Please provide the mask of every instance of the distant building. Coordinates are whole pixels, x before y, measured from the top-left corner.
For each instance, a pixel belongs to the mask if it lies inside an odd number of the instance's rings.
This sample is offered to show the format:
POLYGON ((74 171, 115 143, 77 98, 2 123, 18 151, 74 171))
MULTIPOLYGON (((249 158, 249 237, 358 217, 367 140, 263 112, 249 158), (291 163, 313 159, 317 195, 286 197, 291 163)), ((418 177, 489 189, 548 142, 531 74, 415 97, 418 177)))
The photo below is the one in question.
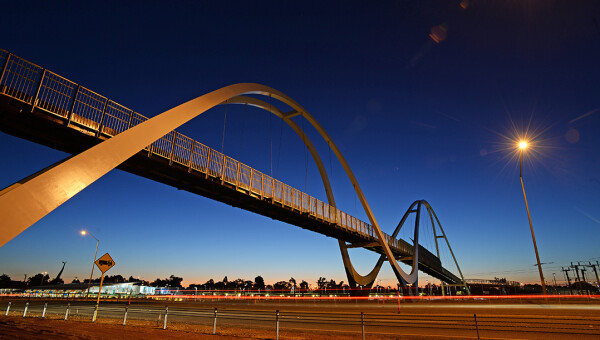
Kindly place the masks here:
POLYGON ((500 279, 496 278, 492 280, 486 279, 467 279, 465 280, 472 295, 497 295, 518 294, 520 291, 521 283, 516 281, 508 281, 505 279, 500 279))
MULTIPOLYGON (((157 287, 143 286, 136 283, 138 282, 125 282, 127 283, 122 283, 106 285, 103 285, 101 294, 116 295, 154 295, 157 287)), ((90 288, 90 294, 97 294, 99 289, 98 285, 90 288)))
MULTIPOLYGON (((35 297, 63 297, 67 298, 72 297, 78 297, 85 296, 88 288, 88 283, 69 283, 71 284, 51 285, 40 286, 18 291, 24 295, 35 297)), ((117 296, 126 296, 149 295, 155 294, 156 287, 152 287, 139 285, 139 282, 126 282, 128 283, 108 284, 102 286, 102 295, 117 296)), ((99 285, 93 283, 89 290, 89 294, 98 295, 99 285)), ((11 293, 15 293, 14 289, 11 293)))

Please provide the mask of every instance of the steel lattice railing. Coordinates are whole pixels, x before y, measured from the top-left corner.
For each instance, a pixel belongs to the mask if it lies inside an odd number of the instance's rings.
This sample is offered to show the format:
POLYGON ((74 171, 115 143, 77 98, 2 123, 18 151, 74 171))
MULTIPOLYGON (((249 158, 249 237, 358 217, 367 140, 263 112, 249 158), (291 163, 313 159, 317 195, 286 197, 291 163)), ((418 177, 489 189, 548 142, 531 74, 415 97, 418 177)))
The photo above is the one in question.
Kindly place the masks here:
MULTIPOLYGON (((149 119, 148 118, 95 92, 4 50, 0 50, 0 64, 2 68, 0 75, 0 94, 4 95, 31 105, 33 110, 37 109, 66 120, 67 125, 87 130, 99 137, 109 138, 149 119)), ((271 199, 275 202, 289 208, 355 233, 368 240, 377 240, 372 226, 348 214, 255 169, 175 131, 172 131, 145 148, 151 154, 168 159, 170 164, 175 163, 185 166, 189 169, 218 179, 241 190, 252 196, 271 199)), ((390 247, 398 249, 401 242, 384 233, 390 247)))

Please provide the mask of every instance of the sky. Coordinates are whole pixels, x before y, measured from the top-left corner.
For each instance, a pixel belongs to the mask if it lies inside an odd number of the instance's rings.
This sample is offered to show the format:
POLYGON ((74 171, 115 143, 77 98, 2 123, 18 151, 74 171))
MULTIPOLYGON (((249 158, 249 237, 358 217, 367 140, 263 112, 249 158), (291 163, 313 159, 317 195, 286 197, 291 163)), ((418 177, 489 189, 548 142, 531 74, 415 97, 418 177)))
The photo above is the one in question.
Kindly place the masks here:
MULTIPOLYGON (((437 214, 465 277, 488 279, 499 277, 525 282, 539 281, 521 185, 514 141, 524 134, 531 139, 531 149, 525 154, 523 177, 545 278, 563 283, 561 268, 573 261, 599 261, 600 215, 600 28, 600 5, 591 1, 531 1, 388 1, 371 4, 356 1, 292 2, 105 1, 101 3, 36 1, 9 2, 3 5, 0 47, 150 117, 223 86, 244 82, 262 83, 285 93, 309 111, 331 136, 350 165, 382 230, 390 234, 414 200, 427 199, 437 214)), ((139 277, 151 281, 173 275, 183 277, 186 285, 205 281, 263 276, 267 283, 293 278, 314 283, 319 277, 347 281, 336 240, 115 169, 0 248, 0 271, 18 280, 45 271, 53 278, 66 260, 64 280, 88 278, 96 241, 79 233, 84 228, 100 240, 98 256, 108 252, 117 264, 107 274, 139 277)), ((275 117, 257 109, 231 105, 215 107, 177 130, 323 201, 327 200, 316 168, 296 134, 275 117)), ((0 132, 0 187, 5 187, 67 156, 61 152, 0 132)), ((364 220, 368 220, 344 172, 316 131, 298 119, 321 154, 330 175, 338 208, 364 220)), ((369 272, 379 255, 355 248, 350 254, 359 273, 369 272)), ((386 263, 378 277, 378 284, 396 286, 394 274, 386 263)), ((431 225, 424 224, 421 243, 434 252, 431 225)), ((442 263, 454 269, 447 247, 442 247, 442 263)), ((403 227, 403 238, 413 231, 403 227)))

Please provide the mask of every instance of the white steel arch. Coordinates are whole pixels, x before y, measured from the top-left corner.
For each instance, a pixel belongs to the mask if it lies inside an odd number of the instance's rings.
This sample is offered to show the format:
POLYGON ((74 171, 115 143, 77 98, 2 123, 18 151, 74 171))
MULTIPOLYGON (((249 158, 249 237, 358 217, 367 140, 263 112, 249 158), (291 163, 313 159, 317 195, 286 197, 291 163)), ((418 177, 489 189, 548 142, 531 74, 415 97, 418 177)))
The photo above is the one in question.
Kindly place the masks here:
MULTIPOLYGON (((339 160, 351 182, 371 223, 379 242, 398 280, 404 285, 416 282, 418 273, 418 259, 416 247, 411 272, 407 274, 399 266, 395 259, 354 175, 347 162, 331 138, 322 127, 303 107, 281 92, 261 84, 249 83, 242 83, 227 86, 211 92, 166 111, 107 140, 67 160, 15 187, 8 191, 3 191, 0 197, 0 215, 4 218, 3 232, 0 236, 0 247, 89 185, 153 142, 190 120, 211 108, 229 99, 245 94, 257 94, 272 97, 292 107, 296 112, 284 114, 284 119, 301 114, 321 135, 339 160)), ((371 273, 364 277, 358 275, 349 261, 345 243, 340 240, 340 246, 347 272, 354 278, 357 283, 367 285, 377 274, 382 262, 381 258, 371 273)), ((333 194, 330 203, 334 203, 333 194)))

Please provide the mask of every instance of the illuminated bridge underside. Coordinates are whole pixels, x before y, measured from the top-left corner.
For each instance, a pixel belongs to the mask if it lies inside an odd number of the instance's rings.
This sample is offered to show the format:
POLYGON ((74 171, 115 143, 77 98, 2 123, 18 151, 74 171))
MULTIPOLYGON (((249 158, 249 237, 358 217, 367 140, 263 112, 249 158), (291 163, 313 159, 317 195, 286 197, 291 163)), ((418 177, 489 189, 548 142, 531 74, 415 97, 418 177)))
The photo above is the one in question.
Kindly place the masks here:
MULTIPOLYGON (((174 131, 157 132, 162 138, 149 140, 123 160, 111 159, 115 164, 111 167, 98 163, 108 171, 116 166, 122 170, 307 229, 384 255, 366 282, 360 282, 360 276, 354 276, 359 284, 371 285, 383 260, 392 257, 393 268, 397 259, 418 269, 447 283, 456 284, 462 281, 442 266, 439 258, 422 247, 418 247, 418 266, 413 259, 415 247, 403 240, 382 233, 374 221, 374 217, 369 216, 374 227, 337 209, 320 158, 304 134, 290 118, 301 113, 310 121, 315 119, 304 112, 283 113, 269 104, 268 110, 282 118, 298 133, 310 150, 317 163, 328 194, 330 205, 316 199, 174 131)), ((4 65, 0 79, 0 129, 6 133, 76 155, 64 163, 73 163, 101 147, 108 150, 108 141, 125 140, 133 126, 142 125, 148 130, 160 130, 160 124, 153 119, 154 125, 145 117, 89 90, 15 56, 10 65, 6 54, 0 60, 4 65)), ((236 84, 201 97, 212 95, 212 105, 203 108, 202 112, 217 104, 227 101, 233 103, 245 103, 266 109, 266 103, 254 98, 239 96, 245 93, 266 94, 289 104, 294 102, 280 92, 258 84, 236 84)), ((63 164, 55 164, 57 169, 47 169, 0 191, 0 211, 18 216, 10 210, 19 204, 10 204, 10 196, 17 196, 18 192, 46 175, 59 171, 63 164)), ((43 215, 30 217, 17 231, 7 230, 0 244, 4 244, 56 207, 42 207, 43 215)), ((73 192, 61 193, 58 206, 95 180, 91 175, 72 185, 76 187, 73 192)), ((37 195, 42 195, 41 191, 28 197, 34 204, 43 205, 37 195)), ((341 155, 331 140, 327 140, 339 159, 341 155)), ((398 277, 403 284, 417 281, 398 277)), ((162 116, 189 104, 194 100, 166 112, 162 116)), ((368 216, 372 215, 364 200, 368 216)), ((184 122, 196 115, 180 119, 184 122)), ((301 111, 300 105, 291 105, 301 111)), ((349 268, 344 258, 347 272, 349 268)), ((415 278, 416 272, 409 275, 415 278)), ((347 165, 342 157, 342 164, 347 165)))

